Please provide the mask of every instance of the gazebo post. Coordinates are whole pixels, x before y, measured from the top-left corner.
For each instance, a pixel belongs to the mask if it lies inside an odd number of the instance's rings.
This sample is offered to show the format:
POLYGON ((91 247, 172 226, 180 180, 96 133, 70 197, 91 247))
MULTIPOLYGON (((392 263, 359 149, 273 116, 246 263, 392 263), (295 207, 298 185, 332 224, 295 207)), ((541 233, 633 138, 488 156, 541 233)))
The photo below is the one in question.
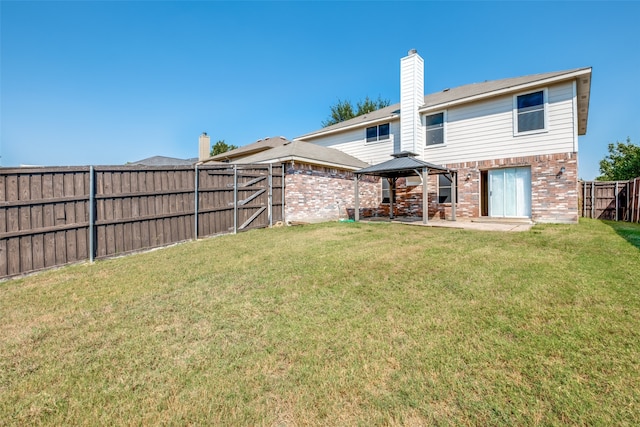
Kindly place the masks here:
POLYGON ((452 221, 456 221, 456 216, 457 194, 457 175, 458 175, 457 171, 451 173, 452 177, 451 191, 451 195, 452 201, 451 199, 452 207, 452 221))
POLYGON ((388 182, 389 186, 389 190, 390 208, 389 216, 390 220, 394 220, 394 213, 395 193, 395 189, 396 179, 394 178, 386 178, 388 182))
POLYGON ((423 189, 422 187, 423 195, 423 224, 428 224, 428 168, 424 167, 422 170, 422 179, 423 189))
POLYGON ((354 219, 357 223, 359 220, 359 188, 358 184, 359 180, 359 175, 355 174, 354 175, 355 199, 354 219))

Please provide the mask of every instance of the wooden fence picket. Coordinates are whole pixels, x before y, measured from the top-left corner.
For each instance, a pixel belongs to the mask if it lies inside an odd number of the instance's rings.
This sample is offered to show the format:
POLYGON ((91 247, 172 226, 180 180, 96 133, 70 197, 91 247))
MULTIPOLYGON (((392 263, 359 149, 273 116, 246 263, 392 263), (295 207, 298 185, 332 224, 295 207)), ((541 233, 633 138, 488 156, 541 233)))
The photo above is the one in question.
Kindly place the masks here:
POLYGON ((579 209, 582 217, 632 222, 640 222, 640 177, 627 181, 581 181, 579 184, 579 193, 581 197, 579 209))
POLYGON ((111 166, 28 168, 0 168, 0 278, 14 276, 55 266, 125 254, 202 237, 233 232, 234 223, 243 225, 242 230, 267 227, 273 222, 284 220, 284 168, 280 165, 238 165, 238 188, 234 188, 233 165, 199 165, 191 167, 177 166, 171 167, 111 166), (233 195, 237 190, 241 204, 234 206, 233 195))

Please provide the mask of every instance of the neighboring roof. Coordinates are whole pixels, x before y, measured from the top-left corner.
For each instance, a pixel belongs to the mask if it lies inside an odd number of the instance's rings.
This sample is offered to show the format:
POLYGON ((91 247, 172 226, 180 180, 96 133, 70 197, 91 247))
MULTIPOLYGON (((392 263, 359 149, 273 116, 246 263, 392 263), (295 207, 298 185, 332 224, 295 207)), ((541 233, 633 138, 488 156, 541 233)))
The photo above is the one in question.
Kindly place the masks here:
POLYGON ((161 156, 154 156, 133 162, 129 162, 126 164, 131 165, 154 166, 161 166, 192 165, 198 161, 198 158, 183 159, 161 156))
MULTIPOLYGON (((585 134, 587 124, 591 77, 591 67, 582 68, 503 79, 465 85, 424 96, 424 105, 419 108, 421 113, 446 108, 450 106, 476 101, 482 99, 520 91, 530 88, 567 80, 577 79, 578 103, 578 128, 580 136, 585 134)), ((398 103, 381 109, 295 138, 297 140, 310 139, 332 133, 338 132, 371 124, 400 118, 400 104, 398 103)))
POLYGON ((268 137, 247 145, 207 158, 201 162, 220 161, 233 161, 239 157, 243 157, 262 151, 281 146, 289 140, 281 136, 279 137, 268 137))
POLYGON ((237 160, 232 163, 279 163, 292 161, 353 170, 359 169, 368 166, 368 164, 339 150, 325 147, 300 141, 286 141, 283 145, 267 150, 237 160))
POLYGON ((451 170, 442 166, 426 162, 415 158, 416 154, 408 152, 401 152, 392 155, 393 159, 387 161, 382 163, 364 168, 355 172, 355 174, 362 175, 372 175, 386 177, 398 177, 416 175, 416 170, 421 170, 426 167, 429 172, 433 172, 438 174, 451 172, 451 170))

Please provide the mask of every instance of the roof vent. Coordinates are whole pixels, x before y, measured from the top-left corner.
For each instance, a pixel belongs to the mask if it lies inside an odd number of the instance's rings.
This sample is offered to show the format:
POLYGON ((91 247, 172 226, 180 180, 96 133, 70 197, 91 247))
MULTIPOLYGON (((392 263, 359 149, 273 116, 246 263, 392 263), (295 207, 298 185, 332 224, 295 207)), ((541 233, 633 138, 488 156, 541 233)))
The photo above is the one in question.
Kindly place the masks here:
POLYGON ((390 155, 395 158, 412 157, 416 157, 417 155, 417 154, 412 152, 406 151, 400 151, 402 152, 397 152, 393 154, 390 155))

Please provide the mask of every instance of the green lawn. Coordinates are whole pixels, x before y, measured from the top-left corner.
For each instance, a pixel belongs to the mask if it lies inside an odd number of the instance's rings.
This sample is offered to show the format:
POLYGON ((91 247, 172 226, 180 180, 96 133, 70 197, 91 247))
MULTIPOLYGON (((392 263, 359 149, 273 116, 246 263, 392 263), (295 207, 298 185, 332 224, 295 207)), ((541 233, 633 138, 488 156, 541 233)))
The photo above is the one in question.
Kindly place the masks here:
POLYGON ((640 225, 583 220, 579 225, 540 225, 525 233, 482 232, 380 223, 339 223, 261 230, 200 241, 118 259, 69 267, 0 283, 0 425, 502 425, 640 425, 640 225))

